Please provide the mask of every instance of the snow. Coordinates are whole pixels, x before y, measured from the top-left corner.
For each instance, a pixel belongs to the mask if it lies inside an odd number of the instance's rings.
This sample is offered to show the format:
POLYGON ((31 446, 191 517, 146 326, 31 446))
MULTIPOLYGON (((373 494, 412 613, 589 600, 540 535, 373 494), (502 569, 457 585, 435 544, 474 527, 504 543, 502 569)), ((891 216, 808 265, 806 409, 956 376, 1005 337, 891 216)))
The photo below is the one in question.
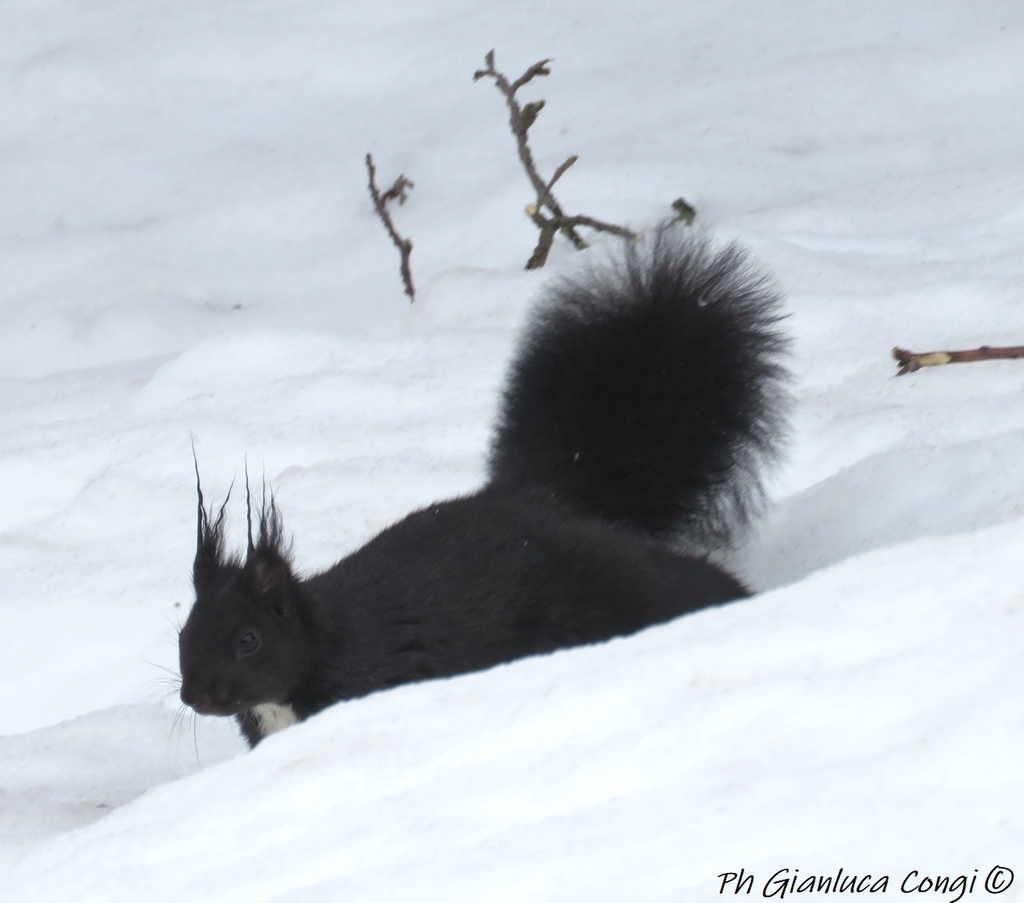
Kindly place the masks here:
MULTIPOLYGON (((1016 2, 733 0, 716 4, 471 2, 129 3, 122 0, 9 0, 0 7, 0 499, 0 898, 5 900, 708 900, 726 871, 755 873, 757 896, 773 871, 890 875, 889 897, 907 873, 983 876, 995 865, 1024 870, 1024 663, 1021 363, 955 365, 895 379, 889 352, 1021 343, 1024 275, 1024 14, 1016 2), (208 497, 222 497, 245 463, 275 486, 301 570, 324 567, 415 506, 478 486, 501 373, 538 287, 586 259, 560 242, 543 272, 523 273, 535 235, 501 95, 472 76, 491 47, 507 75, 554 56, 552 75, 523 91, 547 102, 531 138, 542 171, 580 154, 556 192, 566 209, 645 229, 685 196, 706 229, 749 246, 784 288, 795 342, 793 434, 764 519, 730 561, 762 594, 626 638, 347 702, 275 735, 250 754, 229 723, 181 714, 175 696, 175 629, 188 612, 194 532, 193 436, 208 497), (416 304, 402 294, 397 255, 372 212, 362 162, 372 150, 382 184, 403 172, 416 184, 395 223, 412 241, 416 304)), ((245 515, 231 506, 231 538, 240 544, 245 515)), ((1002 900, 1021 900, 1021 876, 1002 900)))

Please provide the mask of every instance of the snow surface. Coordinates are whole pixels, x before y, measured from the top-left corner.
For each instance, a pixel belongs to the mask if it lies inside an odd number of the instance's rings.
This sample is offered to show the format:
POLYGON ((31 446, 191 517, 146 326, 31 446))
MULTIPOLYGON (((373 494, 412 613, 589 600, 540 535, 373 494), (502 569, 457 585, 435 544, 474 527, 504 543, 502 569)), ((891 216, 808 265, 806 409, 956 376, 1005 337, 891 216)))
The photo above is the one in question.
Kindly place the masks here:
MULTIPOLYGON (((954 876, 1006 865, 1019 873, 1004 901, 1024 899, 1024 521, 1024 364, 1007 362, 943 368, 893 380, 892 345, 922 350, 1024 342, 1024 11, 1019 2, 732 0, 714 3, 375 2, 7 0, 0 6, 0 626, 0 900, 705 900, 718 895, 720 873, 744 869, 762 883, 778 868, 892 876, 888 898, 908 871, 954 876), (553 75, 523 92, 548 101, 531 139, 542 170, 580 155, 557 189, 565 208, 645 229, 683 195, 709 230, 749 245, 786 290, 794 345, 794 433, 764 520, 731 561, 764 594, 627 638, 347 702, 270 738, 250 755, 227 721, 183 717, 174 696, 175 634, 189 607, 195 512, 190 433, 210 496, 222 495, 246 459, 276 487, 302 570, 326 566, 411 508, 479 485, 494 399, 514 338, 539 287, 581 258, 560 242, 545 271, 523 273, 535 231, 520 211, 530 199, 497 91, 470 78, 492 46, 509 76, 554 56, 553 75), (372 150, 383 184, 403 171, 416 185, 395 221, 414 240, 415 306, 401 293, 396 254, 371 210, 362 164, 372 150)), ((232 507, 233 538, 242 537, 243 512, 232 507)))

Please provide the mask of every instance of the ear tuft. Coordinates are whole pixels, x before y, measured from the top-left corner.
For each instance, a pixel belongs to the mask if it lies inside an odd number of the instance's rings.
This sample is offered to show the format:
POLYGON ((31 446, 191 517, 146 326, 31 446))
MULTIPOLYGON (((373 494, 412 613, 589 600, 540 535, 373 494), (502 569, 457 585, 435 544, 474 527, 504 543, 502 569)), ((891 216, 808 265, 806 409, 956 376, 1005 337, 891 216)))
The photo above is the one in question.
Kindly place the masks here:
MULTIPOLYGON (((248 534, 248 547, 241 577, 244 586, 256 599, 269 605, 283 617, 292 617, 296 609, 299 590, 291 568, 289 551, 285 544, 282 521, 272 493, 268 500, 265 483, 262 503, 259 510, 258 533, 254 542, 252 497, 246 468, 246 495, 248 534)), ((219 509, 206 509, 200 482, 198 464, 193 446, 198 501, 197 512, 197 548, 193 571, 193 581, 197 591, 215 581, 219 571, 225 567, 237 568, 241 563, 237 557, 226 558, 224 552, 224 517, 233 484, 219 509)))
POLYGON ((226 497, 217 514, 216 518, 212 518, 212 510, 206 511, 199 476, 198 466, 193 446, 193 452, 196 471, 196 486, 198 499, 197 512, 197 549, 193 567, 193 582, 196 588, 209 583, 225 563, 223 555, 224 515, 231 492, 230 486, 226 497))
POLYGON ((282 520, 273 494, 267 500, 266 491, 265 484, 260 514, 258 538, 253 551, 264 551, 272 552, 287 561, 287 550, 284 546, 284 536, 282 520))

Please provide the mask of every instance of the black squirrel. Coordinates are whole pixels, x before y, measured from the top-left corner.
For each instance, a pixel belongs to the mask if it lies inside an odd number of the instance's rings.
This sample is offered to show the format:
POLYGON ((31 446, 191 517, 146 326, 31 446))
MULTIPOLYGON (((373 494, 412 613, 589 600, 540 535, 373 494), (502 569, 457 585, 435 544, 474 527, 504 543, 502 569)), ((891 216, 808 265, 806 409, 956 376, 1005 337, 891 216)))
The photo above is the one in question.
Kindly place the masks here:
POLYGON ((623 260, 552 285, 522 337, 505 386, 490 451, 488 481, 479 491, 413 512, 331 567, 305 579, 293 574, 275 501, 261 504, 255 541, 251 513, 247 557, 226 557, 223 547, 223 514, 205 510, 197 469, 198 533, 194 571, 195 603, 180 634, 181 700, 201 714, 234 716, 251 747, 267 734, 338 702, 409 682, 473 671, 517 658, 624 635, 692 611, 749 595, 744 585, 707 559, 707 552, 724 547, 758 507, 761 497, 760 466, 775 454, 784 428, 786 339, 779 329, 779 294, 736 246, 715 250, 706 237, 688 237, 663 226, 644 247, 628 244, 623 260))

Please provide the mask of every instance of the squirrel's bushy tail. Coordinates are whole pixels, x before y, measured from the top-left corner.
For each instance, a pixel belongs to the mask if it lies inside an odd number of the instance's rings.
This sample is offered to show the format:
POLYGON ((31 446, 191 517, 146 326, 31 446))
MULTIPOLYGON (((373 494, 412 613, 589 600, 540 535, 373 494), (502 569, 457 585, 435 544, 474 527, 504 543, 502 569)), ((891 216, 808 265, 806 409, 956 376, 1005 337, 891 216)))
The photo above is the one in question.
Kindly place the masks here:
POLYGON ((735 246, 714 250, 707 238, 681 235, 681 230, 663 226, 645 246, 628 245, 624 261, 551 287, 522 341, 507 382, 491 448, 489 470, 492 485, 544 485, 578 509, 658 537, 678 537, 703 546, 726 544, 761 501, 760 465, 775 454, 784 430, 785 370, 781 362, 788 342, 778 327, 780 296, 768 278, 749 265, 744 251, 735 246))

